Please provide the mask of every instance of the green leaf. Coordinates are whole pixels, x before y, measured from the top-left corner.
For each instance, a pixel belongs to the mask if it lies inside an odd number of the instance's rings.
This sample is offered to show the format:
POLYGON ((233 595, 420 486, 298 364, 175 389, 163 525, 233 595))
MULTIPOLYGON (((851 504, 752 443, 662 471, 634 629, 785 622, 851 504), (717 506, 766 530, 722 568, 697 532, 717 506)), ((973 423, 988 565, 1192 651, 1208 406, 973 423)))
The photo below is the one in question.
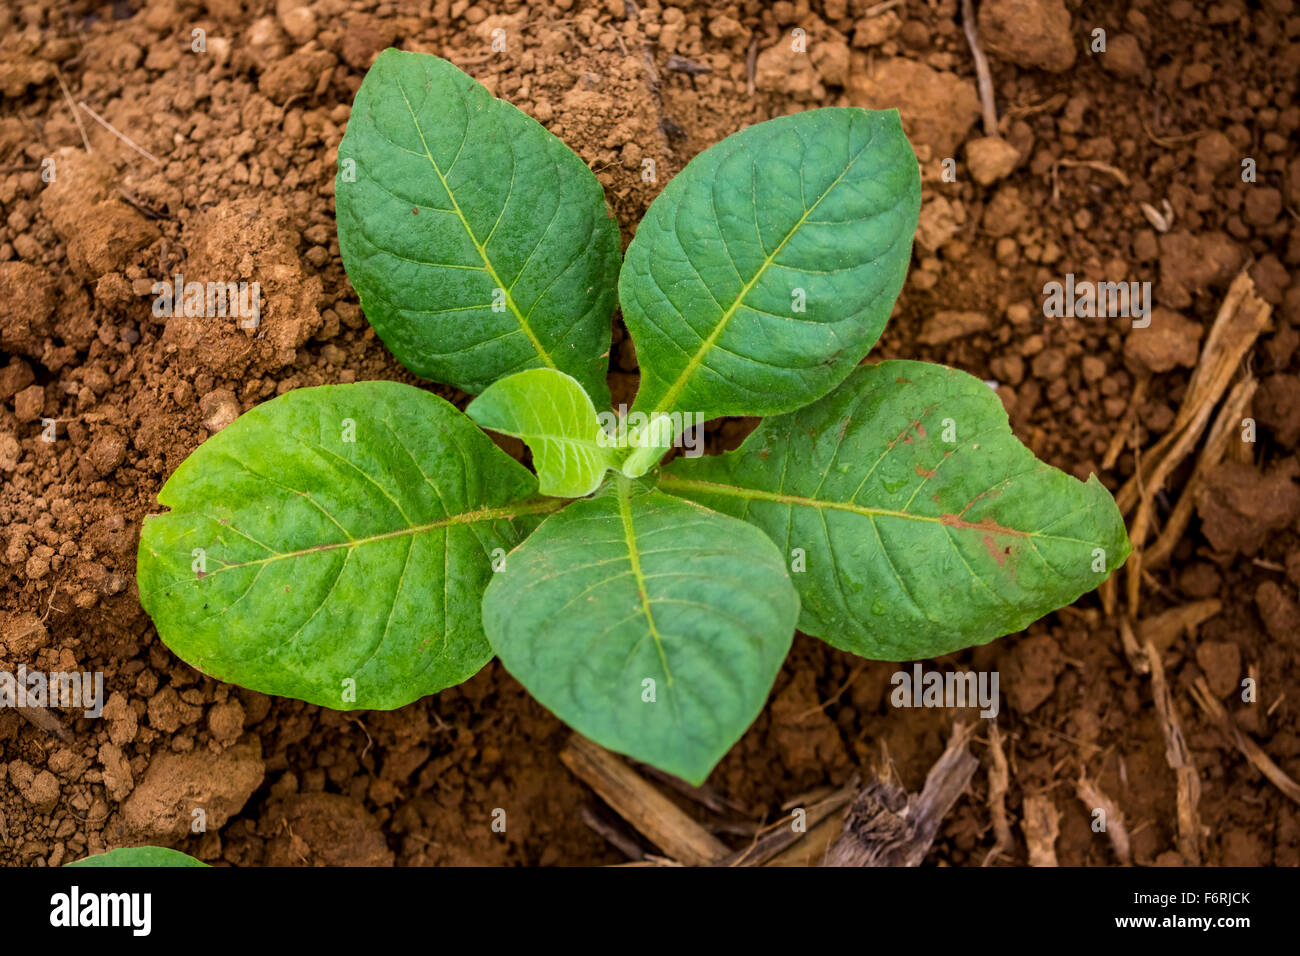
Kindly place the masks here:
POLYGON ((500 99, 447 61, 429 55, 388 49, 378 56, 358 91, 338 154, 339 170, 335 185, 339 243, 344 265, 370 322, 399 360, 414 373, 476 394, 502 376, 528 368, 555 368, 573 375, 602 406, 609 401, 605 381, 620 244, 618 226, 608 213, 601 186, 580 158, 534 120, 500 99))
POLYGON ((602 427, 593 403, 579 382, 566 374, 549 369, 535 369, 512 375, 493 384, 467 407, 466 414, 484 428, 519 438, 531 448, 542 494, 563 497, 582 497, 596 490, 608 469, 617 469, 621 453, 602 427))
POLYGON ((208 868, 207 864, 185 853, 168 848, 152 846, 121 848, 87 857, 63 865, 67 867, 89 868, 112 867, 197 867, 208 868))
POLYGON ((418 388, 384 381, 295 390, 251 410, 200 446, 174 473, 157 497, 171 512, 145 519, 138 555, 140 597, 165 643, 189 664, 214 677, 270 694, 294 697, 337 709, 395 708, 465 680, 491 659, 481 625, 480 600, 492 571, 493 552, 500 559, 530 525, 527 516, 555 509, 560 503, 532 499, 536 480, 447 402, 418 388))
POLYGON ((505 667, 559 718, 598 743, 699 784, 760 711, 791 643, 799 602, 777 549, 759 531, 735 520, 620 478, 617 484, 550 517, 508 557, 507 571, 494 577, 484 597, 484 627, 505 667))
POLYGON ((1000 400, 986 385, 966 373, 922 362, 889 361, 857 370, 837 391, 800 412, 765 421, 736 451, 720 456, 672 462, 659 487, 745 519, 766 531, 794 561, 792 577, 803 601, 799 628, 841 648, 876 660, 913 660, 938 656, 1013 632, 1097 586, 1126 559, 1130 549, 1123 520, 1111 496, 1094 475, 1085 483, 1041 462, 1013 436, 1000 400), (797 548, 802 550, 807 570, 800 572, 797 548))
POLYGON ((880 336, 906 274, 920 205, 919 169, 896 112, 828 107, 778 118, 742 130, 700 154, 654 200, 627 251, 619 286, 620 302, 642 368, 638 410, 702 412, 706 418, 728 415, 768 415, 796 409, 827 393, 846 377, 880 336))

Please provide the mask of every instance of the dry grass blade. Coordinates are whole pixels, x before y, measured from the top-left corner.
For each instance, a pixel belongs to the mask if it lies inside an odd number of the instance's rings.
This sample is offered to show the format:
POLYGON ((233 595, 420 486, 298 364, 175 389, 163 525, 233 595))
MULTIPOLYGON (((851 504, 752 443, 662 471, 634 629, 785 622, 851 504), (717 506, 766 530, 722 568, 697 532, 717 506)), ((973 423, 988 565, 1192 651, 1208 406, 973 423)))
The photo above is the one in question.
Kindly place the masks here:
POLYGON ((80 134, 86 152, 91 154, 92 150, 86 131, 79 114, 74 104, 68 87, 59 68, 55 65, 55 74, 66 103, 80 134))
POLYGON ((1210 691, 1203 677, 1198 677, 1191 688, 1191 695, 1202 711, 1219 724, 1238 749, 1255 768, 1293 802, 1300 805, 1300 785, 1290 778, 1253 740, 1242 733, 1220 702, 1210 691))
POLYGON ((962 13, 963 29, 973 57, 981 105, 985 136, 992 137, 998 135, 998 124, 992 79, 987 60, 980 45, 974 7, 972 0, 962 0, 962 13))
POLYGON ((156 165, 162 165, 162 161, 115 128, 91 108, 82 100, 77 104, 102 126, 124 143, 141 155, 156 165))

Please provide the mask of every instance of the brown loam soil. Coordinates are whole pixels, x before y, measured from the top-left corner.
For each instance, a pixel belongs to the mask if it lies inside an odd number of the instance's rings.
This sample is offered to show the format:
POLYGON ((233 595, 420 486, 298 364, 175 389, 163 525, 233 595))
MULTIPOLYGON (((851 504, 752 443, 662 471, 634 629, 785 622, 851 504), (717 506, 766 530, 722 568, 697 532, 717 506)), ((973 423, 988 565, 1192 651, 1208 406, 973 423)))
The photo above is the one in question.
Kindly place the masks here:
MULTIPOLYGON (((1129 443, 1110 470, 1101 465, 1140 378, 1151 377, 1137 416, 1137 447, 1148 448, 1170 427, 1227 284, 1246 265, 1274 316, 1245 361, 1260 383, 1252 408, 1259 436, 1217 471, 1172 559, 1144 584, 1143 616, 1217 598, 1215 613, 1191 627, 1164 631, 1158 647, 1200 784, 1200 853, 1213 865, 1300 865, 1300 808, 1256 771, 1188 693, 1202 675, 1236 722, 1292 779, 1300 779, 1300 458, 1300 151, 1300 5, 1288 0, 982 1, 977 25, 990 58, 1002 139, 987 140, 958 0, 907 0, 879 13, 869 1, 503 0, 4 0, 0 19, 0 670, 103 671, 108 703, 100 720, 57 709, 66 740, 40 730, 12 708, 0 710, 0 864, 54 866, 113 846, 158 842, 222 864, 591 864, 625 859, 580 819, 580 806, 618 821, 557 759, 567 731, 494 662, 466 684, 395 712, 335 712, 211 681, 176 658, 158 639, 135 594, 135 541, 163 481, 198 444, 252 405, 296 387, 379 378, 412 381, 370 330, 340 264, 332 202, 336 155, 353 96, 373 56, 389 44, 443 55, 542 122, 583 156, 603 184, 628 238, 656 191, 695 154, 746 124, 821 105, 899 106, 921 162, 925 193, 913 270, 876 356, 945 361, 995 383, 1020 438, 1052 464, 1117 489, 1140 466, 1129 443), (181 270, 187 279, 258 279, 266 307, 256 336, 220 320, 153 317, 151 286, 181 270), (1146 331, 1119 319, 1044 319, 1042 286, 1069 273, 1094 279, 1152 282, 1157 309, 1146 331), (1240 701, 1244 676, 1257 681, 1258 703, 1240 701), (1093 29, 1107 30, 1107 53, 1089 51, 1093 29), (206 832, 191 832, 194 806, 205 808, 206 832), (793 29, 806 31, 807 53, 791 51, 793 29), (657 182, 642 181, 642 159, 656 160, 657 182), (505 30, 507 53, 490 50, 495 29, 505 30), (491 829, 495 809, 507 811, 506 833, 491 829), (1241 181, 1245 157, 1255 160, 1256 182, 1241 181), (140 148, 114 136, 79 101, 140 148)), ((1025 801, 1047 800, 1060 816, 1055 852, 1062 865, 1117 862, 1074 787, 1083 773, 1122 810, 1138 865, 1187 862, 1177 837, 1177 791, 1148 679, 1135 674, 1095 593, 1018 634, 930 665, 999 671, 1013 843, 1001 862, 1026 863, 1025 801)), ((706 824, 771 823, 786 801, 888 762, 912 790, 942 750, 956 712, 890 706, 891 663, 866 663, 800 635, 764 713, 709 779, 735 809, 723 817, 684 802, 706 824)), ((987 724, 980 724, 974 749, 982 764, 926 859, 934 864, 980 865, 992 844, 987 724)), ((619 329, 610 376, 616 403, 635 392, 635 355, 619 329)), ((1169 516, 1195 455, 1157 498, 1157 524, 1169 516)), ((713 446, 734 447, 752 423, 716 422, 713 446)))

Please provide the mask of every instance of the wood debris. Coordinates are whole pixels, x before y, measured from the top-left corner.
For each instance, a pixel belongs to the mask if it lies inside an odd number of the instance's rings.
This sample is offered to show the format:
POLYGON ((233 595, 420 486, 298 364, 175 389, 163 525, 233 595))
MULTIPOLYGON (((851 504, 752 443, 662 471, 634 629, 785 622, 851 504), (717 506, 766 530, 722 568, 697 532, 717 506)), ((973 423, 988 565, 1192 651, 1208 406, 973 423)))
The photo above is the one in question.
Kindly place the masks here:
POLYGON ((853 801, 840 835, 827 851, 826 866, 918 866, 930 849, 942 820, 968 786, 978 762, 969 749, 970 725, 955 724, 952 736, 943 754, 931 769, 919 795, 909 795, 887 773, 867 785, 853 801))
POLYGON ((1024 796, 1022 826, 1027 845, 1029 865, 1037 867, 1057 867, 1058 863, 1055 850, 1055 843, 1059 833, 1059 812, 1049 794, 1034 794, 1024 796))

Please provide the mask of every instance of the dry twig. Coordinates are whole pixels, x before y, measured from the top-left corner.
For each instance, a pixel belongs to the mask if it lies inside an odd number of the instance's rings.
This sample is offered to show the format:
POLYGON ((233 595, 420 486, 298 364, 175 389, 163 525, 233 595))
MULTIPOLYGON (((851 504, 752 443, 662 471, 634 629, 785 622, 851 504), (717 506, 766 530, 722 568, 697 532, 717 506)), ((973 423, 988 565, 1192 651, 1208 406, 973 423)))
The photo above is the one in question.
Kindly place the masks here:
POLYGON ((985 136, 992 137, 998 135, 998 124, 992 79, 987 60, 980 45, 974 7, 972 0, 962 0, 962 11, 963 29, 972 53, 980 98, 985 136))
POLYGON ((571 771, 591 787, 624 819, 673 859, 689 865, 705 865, 726 856, 730 851, 726 846, 645 781, 620 758, 581 735, 572 734, 560 754, 560 758, 571 771))
POLYGON ((986 856, 982 865, 989 866, 999 857, 1005 854, 1013 843, 1006 811, 1005 798, 1009 785, 1009 771, 1006 757, 1001 744, 1001 735, 995 719, 989 726, 989 748, 992 765, 988 772, 989 785, 988 804, 995 837, 995 843, 986 856))

